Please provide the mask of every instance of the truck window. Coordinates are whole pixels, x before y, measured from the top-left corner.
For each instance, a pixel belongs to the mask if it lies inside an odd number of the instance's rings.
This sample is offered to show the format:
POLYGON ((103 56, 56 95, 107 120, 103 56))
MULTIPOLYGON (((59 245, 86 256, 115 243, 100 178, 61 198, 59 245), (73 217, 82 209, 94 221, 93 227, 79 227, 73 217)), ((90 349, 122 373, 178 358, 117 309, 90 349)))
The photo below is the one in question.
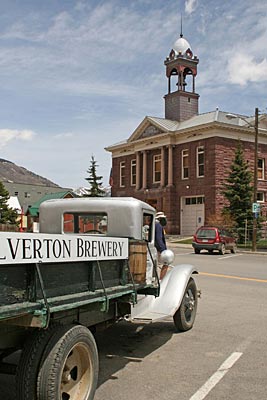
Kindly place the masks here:
POLYGON ((107 213, 89 213, 83 214, 85 213, 80 214, 74 213, 64 213, 64 233, 101 234, 106 234, 107 230, 108 222, 107 213))
POLYGON ((147 241, 150 242, 152 241, 152 236, 151 238, 152 232, 152 227, 153 215, 145 213, 143 215, 142 235, 142 238, 147 241))

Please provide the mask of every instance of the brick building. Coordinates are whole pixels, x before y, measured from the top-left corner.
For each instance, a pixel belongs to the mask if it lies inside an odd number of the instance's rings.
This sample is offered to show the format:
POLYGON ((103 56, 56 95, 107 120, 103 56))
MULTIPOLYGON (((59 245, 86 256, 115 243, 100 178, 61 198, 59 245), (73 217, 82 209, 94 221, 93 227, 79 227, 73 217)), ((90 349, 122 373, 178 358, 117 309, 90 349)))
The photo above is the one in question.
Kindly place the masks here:
MULTIPOLYGON (((165 118, 146 117, 126 141, 109 146, 105 149, 112 153, 112 196, 132 196, 147 202, 153 206, 159 211, 164 211, 168 218, 168 233, 190 235, 210 217, 214 215, 218 215, 225 204, 225 200, 221 193, 222 183, 228 175, 230 166, 233 161, 238 141, 242 141, 245 157, 253 172, 254 166, 255 132, 255 118, 225 112, 218 110, 202 114, 198 114, 198 107, 199 95, 195 92, 198 58, 194 56, 190 45, 181 33, 164 63, 166 67, 166 75, 168 82, 168 93, 164 96, 165 102, 165 118)), ((258 126, 258 190, 257 197, 261 205, 262 214, 266 216, 267 208, 267 115, 259 115, 258 126)))

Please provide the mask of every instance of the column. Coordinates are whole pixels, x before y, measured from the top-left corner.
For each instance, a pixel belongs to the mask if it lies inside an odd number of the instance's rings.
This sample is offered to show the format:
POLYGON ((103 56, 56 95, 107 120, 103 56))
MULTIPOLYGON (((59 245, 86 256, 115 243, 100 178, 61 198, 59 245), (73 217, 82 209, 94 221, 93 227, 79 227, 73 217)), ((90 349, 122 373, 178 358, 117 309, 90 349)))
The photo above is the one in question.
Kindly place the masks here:
POLYGON ((172 186, 173 184, 173 147, 174 146, 170 145, 168 147, 168 186, 172 186))
POLYGON ((146 189, 147 187, 147 152, 145 151, 143 151, 143 174, 142 185, 142 189, 146 189))
POLYGON ((139 190, 140 188, 140 152, 136 152, 136 190, 139 190))
POLYGON ((161 182, 160 184, 162 187, 165 186, 165 154, 164 147, 162 147, 161 150, 161 182))

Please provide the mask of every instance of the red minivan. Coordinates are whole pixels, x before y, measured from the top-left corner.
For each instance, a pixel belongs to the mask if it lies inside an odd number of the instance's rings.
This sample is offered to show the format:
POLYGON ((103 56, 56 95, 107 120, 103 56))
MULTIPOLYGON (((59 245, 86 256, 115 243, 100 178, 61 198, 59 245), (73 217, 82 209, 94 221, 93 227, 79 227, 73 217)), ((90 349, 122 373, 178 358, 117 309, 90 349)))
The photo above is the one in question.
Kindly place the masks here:
POLYGON ((226 231, 224 229, 220 229, 216 227, 202 226, 196 232, 193 238, 192 245, 196 254, 199 254, 201 250, 207 250, 211 254, 215 250, 219 251, 220 254, 225 254, 226 250, 230 250, 233 253, 235 253, 237 249, 236 239, 226 231))

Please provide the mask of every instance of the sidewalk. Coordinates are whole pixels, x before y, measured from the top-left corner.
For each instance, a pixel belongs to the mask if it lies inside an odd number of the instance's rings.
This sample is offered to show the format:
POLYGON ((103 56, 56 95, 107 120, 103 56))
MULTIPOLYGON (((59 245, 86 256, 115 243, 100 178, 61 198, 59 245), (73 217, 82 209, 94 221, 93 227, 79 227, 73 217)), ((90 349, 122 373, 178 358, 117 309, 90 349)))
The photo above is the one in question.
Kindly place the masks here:
MULTIPOLYGON (((167 247, 170 248, 182 248, 191 249, 193 253, 194 252, 191 242, 190 244, 180 243, 179 242, 187 239, 191 239, 191 237, 182 237, 178 235, 166 235, 166 239, 167 247)), ((257 249, 256 252, 252 252, 252 250, 251 249, 239 248, 238 246, 237 251, 238 253, 242 253, 257 254, 266 255, 267 257, 267 250, 263 249, 257 249)))

